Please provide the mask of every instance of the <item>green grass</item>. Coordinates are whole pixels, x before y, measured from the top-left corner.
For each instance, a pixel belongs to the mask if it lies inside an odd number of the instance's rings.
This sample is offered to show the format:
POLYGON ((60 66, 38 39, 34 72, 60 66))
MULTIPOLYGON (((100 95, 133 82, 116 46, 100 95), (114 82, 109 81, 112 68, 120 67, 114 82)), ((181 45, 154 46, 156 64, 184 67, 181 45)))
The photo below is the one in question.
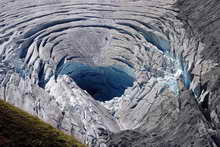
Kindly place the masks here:
POLYGON ((1 100, 0 101, 0 146, 39 146, 48 147, 46 146, 59 147, 85 147, 85 145, 83 145, 71 136, 65 134, 57 129, 53 128, 51 125, 47 124, 36 117, 33 116, 25 112, 20 109, 13 106, 1 100))

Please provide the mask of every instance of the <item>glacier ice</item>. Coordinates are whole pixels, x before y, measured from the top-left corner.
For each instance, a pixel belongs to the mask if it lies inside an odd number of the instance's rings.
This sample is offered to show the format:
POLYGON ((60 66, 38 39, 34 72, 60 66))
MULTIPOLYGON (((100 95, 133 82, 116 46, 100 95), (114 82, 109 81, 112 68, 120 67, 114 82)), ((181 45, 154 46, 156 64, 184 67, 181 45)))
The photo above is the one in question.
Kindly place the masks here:
MULTIPOLYGON (((84 90, 85 90, 96 99, 102 101, 110 100, 114 97, 120 97, 124 92, 127 87, 131 87, 132 86, 135 79, 135 77, 133 77, 128 73, 128 69, 126 70, 122 68, 118 68, 117 66, 98 67, 94 66, 90 66, 85 64, 68 62, 68 63, 63 64, 60 71, 57 75, 67 75, 74 79, 75 82, 84 90)), ((131 69, 129 72, 131 73, 131 69)))

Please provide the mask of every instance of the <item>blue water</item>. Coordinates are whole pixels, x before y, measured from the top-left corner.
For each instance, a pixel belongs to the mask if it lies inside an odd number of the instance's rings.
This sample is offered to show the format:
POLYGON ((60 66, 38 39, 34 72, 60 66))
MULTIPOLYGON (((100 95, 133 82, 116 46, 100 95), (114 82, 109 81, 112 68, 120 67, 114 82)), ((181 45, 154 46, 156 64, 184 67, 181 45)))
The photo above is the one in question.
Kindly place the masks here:
POLYGON ((108 66, 104 67, 98 66, 91 66, 74 62, 70 62, 72 63, 65 63, 60 69, 58 74, 61 75, 68 75, 72 78, 73 78, 77 85, 84 90, 85 90, 97 100, 101 101, 105 101, 110 100, 115 97, 119 97, 124 93, 125 89, 132 86, 135 79, 135 77, 132 71, 127 68, 124 68, 116 66, 108 66))

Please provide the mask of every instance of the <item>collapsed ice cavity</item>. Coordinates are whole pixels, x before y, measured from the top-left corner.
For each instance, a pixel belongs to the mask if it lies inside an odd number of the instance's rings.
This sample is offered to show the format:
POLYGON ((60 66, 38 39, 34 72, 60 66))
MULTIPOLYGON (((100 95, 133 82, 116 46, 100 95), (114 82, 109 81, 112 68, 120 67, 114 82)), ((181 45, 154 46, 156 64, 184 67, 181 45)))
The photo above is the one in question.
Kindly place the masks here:
POLYGON ((91 96, 97 100, 102 101, 106 101, 110 100, 115 97, 119 97, 124 93, 125 89, 132 86, 135 79, 134 73, 129 69, 124 67, 116 66, 108 66, 104 67, 98 66, 90 66, 85 64, 77 63, 76 62, 72 63, 68 62, 70 63, 66 63, 61 67, 60 68, 58 74, 61 75, 67 75, 74 79, 74 80, 78 86, 82 89, 87 91, 91 96))

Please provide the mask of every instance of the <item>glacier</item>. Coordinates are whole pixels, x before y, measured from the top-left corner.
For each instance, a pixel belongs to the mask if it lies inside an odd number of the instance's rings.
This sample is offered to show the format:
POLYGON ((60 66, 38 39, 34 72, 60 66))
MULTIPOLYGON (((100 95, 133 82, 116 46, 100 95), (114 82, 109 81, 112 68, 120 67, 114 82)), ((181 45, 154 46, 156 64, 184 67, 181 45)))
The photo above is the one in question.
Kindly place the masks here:
MULTIPOLYGON (((209 52, 215 46, 216 42, 207 47, 206 38, 200 39, 202 35, 197 31, 202 31, 205 24, 199 29, 195 29, 198 25, 195 20, 200 13, 194 12, 192 6, 199 12, 203 5, 196 1, 174 0, 157 0, 153 1, 137 0, 114 0, 110 1, 104 0, 61 0, 33 0, 32 4, 26 0, 18 1, 5 0, 0 2, 1 9, 0 14, 0 98, 32 114, 49 123, 53 126, 77 138, 84 143, 92 147, 125 146, 158 147, 167 146, 172 147, 181 146, 193 146, 198 147, 206 145, 212 147, 218 146, 218 127, 219 123, 218 78, 218 58, 208 58, 209 52), (191 10, 195 16, 191 16, 191 10)), ((208 17, 214 19, 214 13, 206 13, 212 16, 208 17)), ((205 33, 209 32, 210 23, 205 33)), ((206 15, 200 18, 206 20, 206 15)), ((211 1, 207 6, 212 5, 211 1)))
MULTIPOLYGON (((124 69, 116 66, 102 67, 94 67, 78 63, 74 63, 68 62, 70 63, 65 63, 61 68, 58 74, 59 75, 67 75, 73 79, 80 88, 87 91, 91 96, 97 100, 104 101, 110 100, 111 99, 115 97, 120 97, 124 92, 127 87, 132 87, 135 77, 131 76, 124 71, 122 70, 124 69)), ((132 71, 128 72, 132 74, 132 71)))

